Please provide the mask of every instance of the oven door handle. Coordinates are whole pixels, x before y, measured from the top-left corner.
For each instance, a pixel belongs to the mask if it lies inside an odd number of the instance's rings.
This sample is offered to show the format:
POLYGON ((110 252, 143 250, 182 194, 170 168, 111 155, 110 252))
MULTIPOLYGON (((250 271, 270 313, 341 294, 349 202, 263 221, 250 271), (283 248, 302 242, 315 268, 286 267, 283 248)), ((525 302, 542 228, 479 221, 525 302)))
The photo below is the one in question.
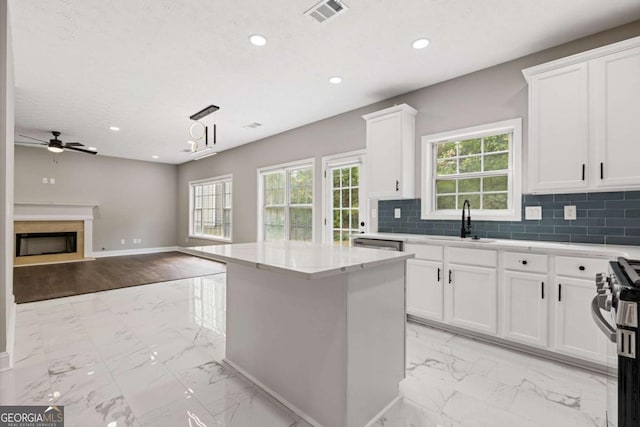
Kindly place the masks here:
POLYGON ((594 321, 598 327, 607 337, 612 343, 616 343, 616 331, 606 320, 603 316, 597 302, 597 296, 593 298, 591 305, 591 311, 592 317, 594 321))

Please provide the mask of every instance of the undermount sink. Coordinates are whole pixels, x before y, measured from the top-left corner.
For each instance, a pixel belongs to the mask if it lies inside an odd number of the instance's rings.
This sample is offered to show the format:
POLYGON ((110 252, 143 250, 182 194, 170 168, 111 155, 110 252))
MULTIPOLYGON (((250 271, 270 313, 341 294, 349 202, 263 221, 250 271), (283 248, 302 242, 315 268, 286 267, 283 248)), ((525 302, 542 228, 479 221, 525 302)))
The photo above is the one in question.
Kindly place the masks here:
POLYGON ((425 238, 427 240, 444 241, 455 241, 475 243, 491 243, 495 242, 495 239, 491 239, 481 238, 477 239, 469 238, 463 238, 455 236, 430 236, 425 238))

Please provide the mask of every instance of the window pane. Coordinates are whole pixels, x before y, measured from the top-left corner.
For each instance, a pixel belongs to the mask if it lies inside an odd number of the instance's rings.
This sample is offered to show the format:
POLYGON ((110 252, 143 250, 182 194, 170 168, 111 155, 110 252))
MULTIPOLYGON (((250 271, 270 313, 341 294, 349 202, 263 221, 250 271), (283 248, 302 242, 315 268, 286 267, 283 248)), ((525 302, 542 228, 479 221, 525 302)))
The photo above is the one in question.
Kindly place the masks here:
POLYGON ((438 176, 457 174, 457 162, 456 158, 451 160, 438 160, 436 167, 438 176))
POLYGON ((334 190, 333 195, 333 207, 335 208, 339 208, 341 205, 341 191, 339 190, 334 190))
POLYGON ((289 172, 290 200, 290 205, 305 204, 312 204, 312 173, 311 168, 306 168, 304 169, 293 170, 289 172))
POLYGON ((342 216, 341 228, 347 229, 350 227, 350 223, 349 210, 342 210, 341 218, 342 216))
POLYGON ((357 210, 351 210, 351 228, 354 229, 358 229, 359 227, 359 211, 357 210))
POLYGON ((480 192, 480 178, 472 178, 468 179, 462 179, 458 180, 458 192, 461 193, 476 192, 480 192))
POLYGON ((455 157, 457 154, 457 146, 456 142, 449 142, 437 144, 437 159, 441 159, 455 157))
POLYGON ((501 154, 496 154, 486 155, 484 158, 484 171, 504 170, 508 169, 508 153, 503 153, 501 154))
POLYGON ((358 186, 359 184, 359 166, 355 166, 351 168, 351 185, 354 186, 358 186))
POLYGON ((350 172, 349 168, 345 168, 341 169, 341 186, 344 187, 349 187, 350 185, 350 172))
POLYGON ((266 225, 265 228, 265 240, 268 241, 273 241, 284 240, 284 226, 276 226, 266 225))
POLYGON ((497 135, 484 138, 484 152, 507 151, 509 148, 509 134, 503 134, 501 135, 497 135))
POLYGON ((508 175, 500 175, 502 176, 487 177, 483 178, 483 191, 487 192, 488 191, 508 191, 508 175))
POLYGON ((356 208, 360 207, 359 206, 359 189, 355 188, 353 189, 351 189, 351 207, 356 208))
POLYGON ((458 196, 458 206, 461 210, 462 208, 465 200, 469 200, 469 201, 471 205, 471 209, 479 209, 481 208, 480 203, 480 194, 468 194, 466 195, 462 195, 458 196))
POLYGON ((483 209, 489 209, 493 210, 500 209, 508 209, 508 193, 498 193, 496 194, 485 194, 483 197, 483 209))
POLYGON ((334 209, 333 214, 333 227, 336 228, 340 228, 341 217, 341 213, 340 209, 334 209))
POLYGON ((333 183, 333 187, 335 188, 339 188, 340 186, 340 169, 335 169, 332 171, 333 183))
POLYGON ((436 180, 436 193, 441 194, 451 193, 455 193, 456 191, 456 181, 454 180, 436 180))
POLYGON ((436 201, 436 208, 439 209, 456 209, 456 197, 457 196, 454 195, 450 196, 437 196, 436 201))
POLYGON ((334 230, 333 233, 333 241, 335 242, 339 242, 341 241, 340 230, 334 230))
POLYGON ((348 189, 343 189, 342 192, 342 207, 350 207, 350 200, 349 198, 350 194, 350 190, 348 189))
POLYGON ((279 173, 273 173, 265 175, 265 205, 281 205, 285 203, 285 191, 284 172, 279 173))
POLYGON ((290 240, 310 241, 312 234, 312 208, 291 208, 289 212, 290 214, 289 220, 290 218, 289 236, 290 240))
POLYGON ((473 139, 462 141, 460 142, 458 147, 460 156, 467 155, 477 154, 481 154, 481 139, 473 139))
POLYGON ((460 158, 460 164, 459 173, 463 173, 480 172, 481 170, 481 156, 472 156, 474 157, 460 158))

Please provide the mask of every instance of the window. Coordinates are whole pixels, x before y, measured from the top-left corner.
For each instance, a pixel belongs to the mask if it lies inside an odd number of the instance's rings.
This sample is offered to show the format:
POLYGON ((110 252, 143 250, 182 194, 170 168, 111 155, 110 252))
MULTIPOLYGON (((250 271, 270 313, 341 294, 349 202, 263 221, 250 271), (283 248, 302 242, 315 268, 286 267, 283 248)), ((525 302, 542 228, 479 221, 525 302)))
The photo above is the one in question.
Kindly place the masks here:
POLYGON ((288 165, 258 170, 261 203, 259 213, 260 221, 259 240, 273 241, 279 240, 313 241, 313 160, 288 165))
POLYGON ((488 220, 521 220, 521 161, 520 157, 521 137, 521 119, 512 120, 422 137, 423 164, 422 219, 450 219, 458 217, 465 200, 469 200, 473 217, 488 220))
POLYGON ((190 237, 230 241, 231 237, 232 205, 232 180, 231 176, 227 176, 198 181, 190 182, 190 237))

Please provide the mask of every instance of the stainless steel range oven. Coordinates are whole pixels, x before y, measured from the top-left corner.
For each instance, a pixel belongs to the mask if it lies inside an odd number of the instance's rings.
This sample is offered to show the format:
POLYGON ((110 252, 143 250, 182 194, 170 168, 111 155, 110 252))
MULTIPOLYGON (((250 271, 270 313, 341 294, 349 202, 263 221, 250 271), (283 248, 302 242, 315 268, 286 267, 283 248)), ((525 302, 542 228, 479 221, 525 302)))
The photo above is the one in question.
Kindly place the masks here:
POLYGON ((624 258, 609 263, 609 273, 603 273, 596 276, 597 294, 592 302, 592 317, 598 326, 612 342, 616 343, 617 351, 617 392, 612 389, 613 405, 608 412, 608 425, 620 427, 640 427, 640 339, 638 324, 640 301, 640 260, 631 260, 624 258))

